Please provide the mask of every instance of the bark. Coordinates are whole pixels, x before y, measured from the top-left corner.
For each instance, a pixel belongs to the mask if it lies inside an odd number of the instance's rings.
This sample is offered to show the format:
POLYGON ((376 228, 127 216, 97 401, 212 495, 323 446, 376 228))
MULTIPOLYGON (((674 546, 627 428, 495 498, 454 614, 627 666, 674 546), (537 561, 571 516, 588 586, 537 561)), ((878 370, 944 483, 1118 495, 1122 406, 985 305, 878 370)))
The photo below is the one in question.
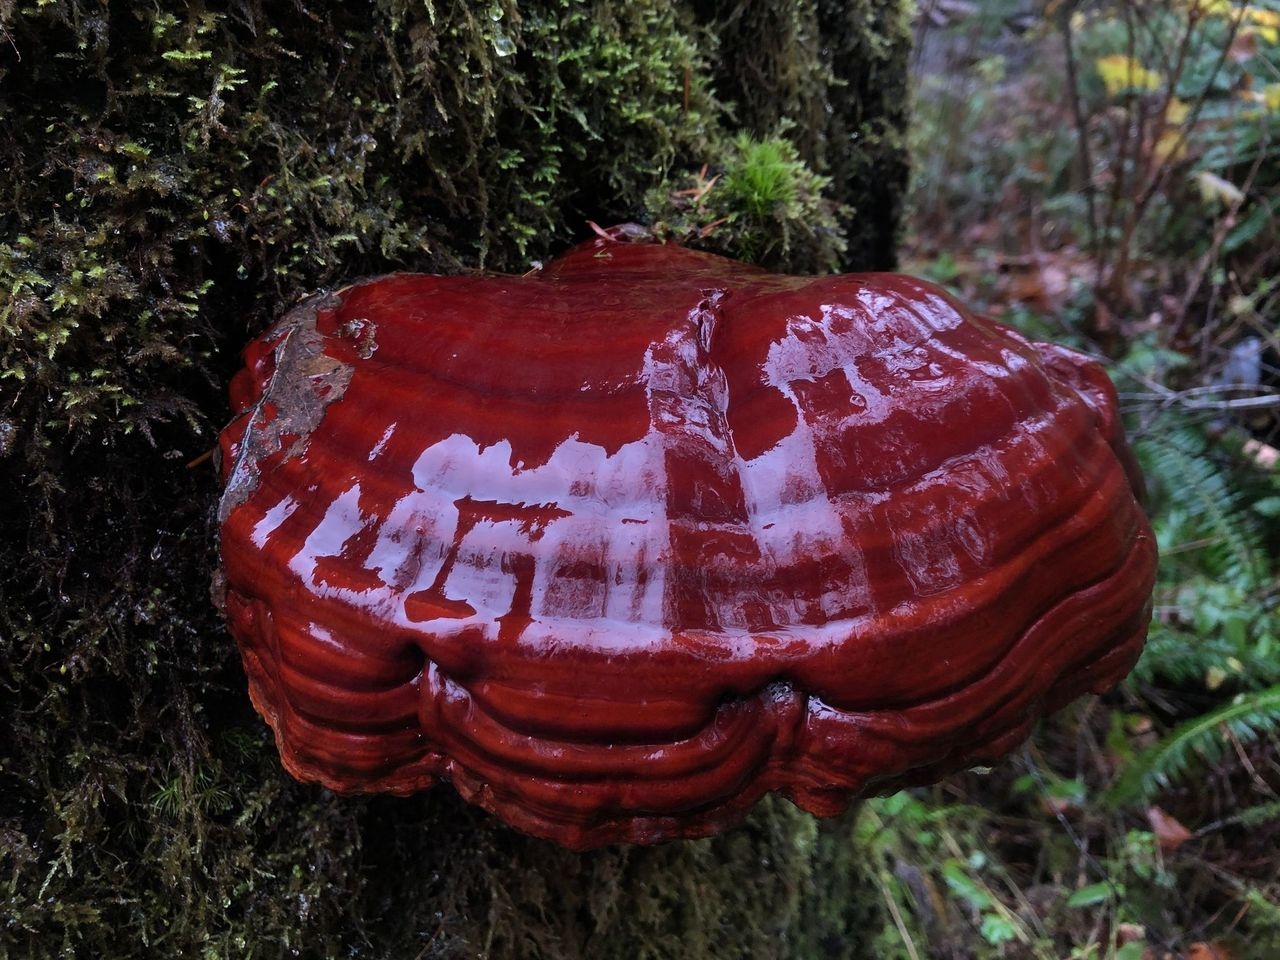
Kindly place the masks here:
POLYGON ((0 365, 0 780, 0 956, 858 957, 882 927, 851 818, 818 823, 779 799, 763 803, 744 826, 713 840, 573 854, 511 832, 441 788, 415 798, 344 798, 290 781, 248 700, 237 652, 210 605, 217 479, 200 457, 229 415, 224 391, 242 345, 307 291, 385 270, 523 269, 588 234, 586 223, 647 219, 653 196, 725 153, 739 131, 787 136, 827 186, 851 268, 889 265, 904 181, 905 5, 894 0, 726 5, 661 0, 624 4, 570 0, 348 4, 247 0, 227 6, 75 0, 22 7, 0 0, 0 365), (783 46, 757 58, 760 29, 783 46))

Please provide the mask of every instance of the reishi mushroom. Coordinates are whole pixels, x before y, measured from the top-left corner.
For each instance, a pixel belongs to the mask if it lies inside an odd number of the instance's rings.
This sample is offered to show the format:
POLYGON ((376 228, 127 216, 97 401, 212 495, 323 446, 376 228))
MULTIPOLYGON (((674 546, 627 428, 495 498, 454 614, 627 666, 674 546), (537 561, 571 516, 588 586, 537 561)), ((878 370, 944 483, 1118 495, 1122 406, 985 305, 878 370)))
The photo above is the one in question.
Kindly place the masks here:
POLYGON ((788 277, 678 246, 599 239, 581 245, 527 277, 387 275, 306 300, 248 347, 231 390, 236 417, 221 435, 223 607, 244 659, 252 701, 274 731, 285 768, 341 792, 410 794, 443 780, 514 827, 574 848, 708 835, 738 821, 764 793, 776 790, 815 815, 835 815, 854 797, 885 792, 998 758, 1024 739, 1035 719, 1086 692, 1109 689, 1133 666, 1148 628, 1156 546, 1135 494, 1141 482, 1124 439, 1112 385, 1097 362, 971 314, 931 284, 896 274, 788 277))

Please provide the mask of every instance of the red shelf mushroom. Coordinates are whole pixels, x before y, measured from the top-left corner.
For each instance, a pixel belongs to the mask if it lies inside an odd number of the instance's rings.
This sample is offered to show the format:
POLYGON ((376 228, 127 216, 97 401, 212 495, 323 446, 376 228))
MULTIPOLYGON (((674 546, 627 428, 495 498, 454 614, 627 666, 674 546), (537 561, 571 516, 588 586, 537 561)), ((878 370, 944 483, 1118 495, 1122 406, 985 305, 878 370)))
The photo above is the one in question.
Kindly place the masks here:
POLYGON ((766 791, 778 791, 814 814, 834 815, 856 796, 889 791, 997 758, 1023 739, 1038 716, 1117 682, 1137 659, 1149 620, 1156 545, 1134 494, 1140 481, 1124 441, 1111 384, 1097 363, 969 313, 929 283, 893 274, 790 278, 675 246, 595 239, 526 277, 389 275, 307 300, 251 345, 231 391, 237 416, 222 434, 221 546, 227 619, 244 657, 253 702, 273 729, 286 769, 338 791, 408 794, 443 780, 514 827, 573 847, 703 836, 738 821, 766 791))

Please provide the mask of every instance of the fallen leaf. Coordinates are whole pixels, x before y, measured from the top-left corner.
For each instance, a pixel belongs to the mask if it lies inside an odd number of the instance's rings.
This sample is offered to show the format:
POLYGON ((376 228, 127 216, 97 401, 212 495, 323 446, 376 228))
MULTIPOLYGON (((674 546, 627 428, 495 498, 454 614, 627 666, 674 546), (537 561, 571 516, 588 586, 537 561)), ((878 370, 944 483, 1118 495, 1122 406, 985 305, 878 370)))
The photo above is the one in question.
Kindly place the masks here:
POLYGON ((1246 15, 1253 23, 1271 27, 1280 28, 1280 11, 1267 9, 1254 6, 1248 6, 1245 11, 1246 15))
POLYGON ((1176 819, 1157 806, 1147 808, 1146 815, 1161 849, 1166 852, 1173 852, 1194 835, 1176 819))
POLYGON ((1187 952, 1187 960, 1232 960, 1230 952, 1219 943, 1197 942, 1191 945, 1187 952))

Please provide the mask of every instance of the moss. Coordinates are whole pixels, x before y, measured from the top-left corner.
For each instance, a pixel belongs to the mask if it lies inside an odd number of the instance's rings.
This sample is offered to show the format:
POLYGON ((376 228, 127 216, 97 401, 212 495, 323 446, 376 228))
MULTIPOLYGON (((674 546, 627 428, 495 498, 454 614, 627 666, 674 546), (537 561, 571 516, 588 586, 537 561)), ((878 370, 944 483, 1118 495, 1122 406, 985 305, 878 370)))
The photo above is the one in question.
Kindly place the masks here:
POLYGON ((905 66, 910 45, 910 4, 897 0, 748 0, 728 4, 705 0, 697 5, 714 25, 722 50, 730 52, 715 61, 715 88, 734 105, 734 122, 760 140, 781 134, 796 146, 800 160, 830 183, 825 192, 836 211, 836 230, 845 245, 837 266, 844 270, 890 269, 894 266, 896 240, 908 170, 905 134, 910 97, 905 66))
MULTIPOLYGON (((872 29, 888 31, 877 57, 834 61, 821 50, 880 49, 855 20, 795 6, 797 37, 818 28, 817 61, 744 90, 734 46, 747 22, 689 2, 410 2, 351 5, 252 0, 231 4, 0 1, 0 269, 0 591, 0 956, 473 956, 488 944, 490 956, 654 955, 721 955, 718 941, 745 955, 853 955, 859 930, 876 922, 851 891, 860 876, 829 859, 849 851, 843 823, 817 825, 779 801, 765 805, 747 827, 712 841, 575 856, 510 833, 441 790, 407 801, 339 798, 289 781, 248 702, 236 653, 208 602, 216 480, 199 458, 228 414, 223 392, 241 346, 301 294, 352 276, 396 269, 523 268, 586 234, 586 223, 642 218, 654 186, 733 155, 740 126, 764 138, 790 116, 803 199, 849 209, 884 242, 897 216, 860 197, 830 147, 837 122, 897 137, 901 117, 865 91, 904 83, 905 59, 884 0, 869 0, 872 29), (821 102, 823 134, 806 146, 812 108, 821 102), (836 121, 858 89, 858 110, 836 121)), ((893 146, 859 146, 857 169, 898 169, 893 146)), ((779 266, 802 266, 800 247, 775 253, 779 266)), ((867 244, 835 221, 854 258, 867 244)))
POLYGON ((650 214, 656 236, 783 271, 821 273, 837 272, 848 246, 837 222, 842 208, 825 195, 831 180, 817 175, 799 158, 795 145, 780 137, 758 140, 743 132, 729 144, 715 173, 705 166, 679 190, 665 184, 650 193, 650 214))

